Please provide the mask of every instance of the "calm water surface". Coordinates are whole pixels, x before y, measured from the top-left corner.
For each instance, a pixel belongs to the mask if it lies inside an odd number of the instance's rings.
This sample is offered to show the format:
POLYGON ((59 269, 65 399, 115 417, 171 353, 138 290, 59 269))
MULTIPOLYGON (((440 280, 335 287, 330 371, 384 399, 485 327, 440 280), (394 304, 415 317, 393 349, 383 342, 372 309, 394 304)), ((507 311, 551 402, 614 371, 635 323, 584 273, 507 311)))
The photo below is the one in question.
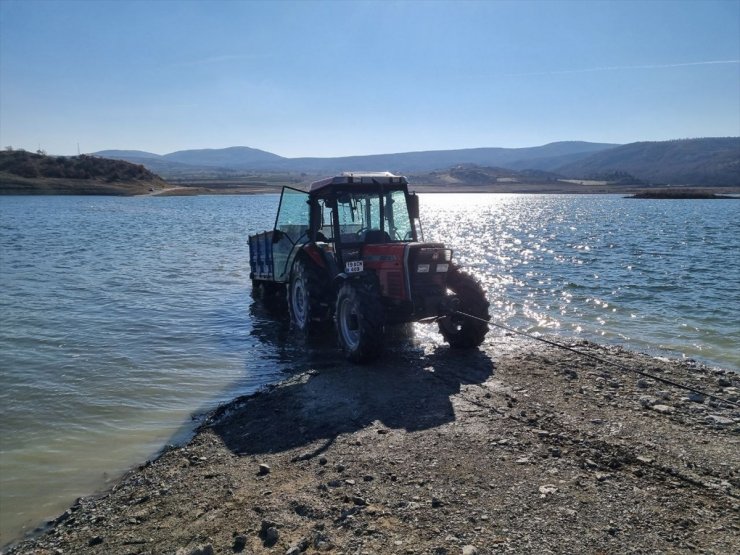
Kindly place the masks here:
MULTIPOLYGON (((163 444, 184 438, 192 427, 191 416, 292 372, 330 362, 342 364, 332 348, 312 348, 291 336, 285 323, 269 318, 249 297, 247 234, 272 227, 278 196, 243 197, 117 198, 77 197, 4 197, 0 199, 0 292, 0 545, 62 511, 77 497, 103 488, 108 480, 155 453, 163 444)), ((493 319, 522 330, 583 337, 660 354, 691 357, 726 368, 739 369, 740 305, 740 201, 632 201, 615 196, 421 195, 425 239, 444 241, 456 250, 457 259, 479 276, 490 293, 493 319)), ((421 334, 422 340, 437 341, 434 335, 421 334)))

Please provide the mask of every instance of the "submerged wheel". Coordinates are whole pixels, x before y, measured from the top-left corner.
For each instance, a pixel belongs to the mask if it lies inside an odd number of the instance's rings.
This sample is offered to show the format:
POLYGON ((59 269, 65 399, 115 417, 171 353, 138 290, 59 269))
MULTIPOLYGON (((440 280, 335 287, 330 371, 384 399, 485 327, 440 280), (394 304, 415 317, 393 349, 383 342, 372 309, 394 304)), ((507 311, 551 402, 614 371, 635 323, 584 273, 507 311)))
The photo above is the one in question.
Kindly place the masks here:
POLYGON ((295 327, 306 333, 315 331, 326 318, 328 304, 326 300, 325 284, 321 284, 321 276, 317 268, 306 261, 299 259, 294 266, 287 292, 287 298, 291 320, 295 327))
POLYGON ((371 280, 354 280, 343 283, 337 296, 335 315, 335 322, 338 340, 343 351, 348 360, 358 363, 368 362, 379 357, 383 346, 384 313, 377 286, 371 280))
POLYGON ((474 277, 456 268, 452 267, 447 277, 448 281, 447 286, 459 300, 459 311, 486 320, 482 321, 464 316, 454 314, 446 316, 439 320, 439 331, 452 348, 473 348, 481 345, 489 328, 487 322, 490 318, 488 311, 489 304, 481 286, 474 277))

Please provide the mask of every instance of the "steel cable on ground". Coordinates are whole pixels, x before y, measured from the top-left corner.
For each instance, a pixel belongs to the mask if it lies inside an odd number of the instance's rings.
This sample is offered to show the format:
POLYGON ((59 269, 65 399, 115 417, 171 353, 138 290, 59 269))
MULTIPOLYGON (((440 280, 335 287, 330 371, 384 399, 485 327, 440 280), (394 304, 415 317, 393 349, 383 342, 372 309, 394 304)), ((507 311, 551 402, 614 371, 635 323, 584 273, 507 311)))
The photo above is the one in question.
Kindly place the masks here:
POLYGON ((488 325, 495 327, 542 342, 555 347, 569 351, 581 356, 609 365, 613 366, 623 371, 630 372, 682 389, 686 390, 723 403, 737 407, 740 407, 740 403, 735 402, 730 400, 669 379, 654 375, 592 354, 581 351, 563 344, 527 333, 496 322, 492 322, 460 311, 454 311, 451 313, 461 316, 484 322, 488 325))

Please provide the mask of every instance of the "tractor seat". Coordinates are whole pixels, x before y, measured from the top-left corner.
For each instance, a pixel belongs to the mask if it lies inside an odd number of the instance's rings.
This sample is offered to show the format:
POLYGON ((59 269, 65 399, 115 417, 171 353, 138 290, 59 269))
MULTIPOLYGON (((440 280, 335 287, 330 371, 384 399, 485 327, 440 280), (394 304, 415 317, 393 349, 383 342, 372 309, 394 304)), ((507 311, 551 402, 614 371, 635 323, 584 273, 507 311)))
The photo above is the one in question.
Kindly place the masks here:
POLYGON ((384 231, 376 229, 370 229, 365 232, 362 239, 364 243, 370 243, 370 244, 391 242, 391 239, 388 233, 384 231))

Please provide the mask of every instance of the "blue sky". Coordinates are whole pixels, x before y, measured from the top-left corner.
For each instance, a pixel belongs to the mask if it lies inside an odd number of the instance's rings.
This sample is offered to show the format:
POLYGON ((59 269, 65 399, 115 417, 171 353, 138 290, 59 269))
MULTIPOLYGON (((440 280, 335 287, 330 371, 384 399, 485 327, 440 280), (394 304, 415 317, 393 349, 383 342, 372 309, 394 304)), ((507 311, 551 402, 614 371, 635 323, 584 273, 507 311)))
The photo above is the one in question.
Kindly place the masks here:
POLYGON ((740 0, 702 1, 382 2, 265 2, 0 0, 0 145, 65 155, 106 149, 138 149, 162 154, 182 149, 251 146, 286 156, 332 156, 491 146, 522 147, 563 140, 625 143, 644 140, 740 135, 740 0))

